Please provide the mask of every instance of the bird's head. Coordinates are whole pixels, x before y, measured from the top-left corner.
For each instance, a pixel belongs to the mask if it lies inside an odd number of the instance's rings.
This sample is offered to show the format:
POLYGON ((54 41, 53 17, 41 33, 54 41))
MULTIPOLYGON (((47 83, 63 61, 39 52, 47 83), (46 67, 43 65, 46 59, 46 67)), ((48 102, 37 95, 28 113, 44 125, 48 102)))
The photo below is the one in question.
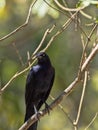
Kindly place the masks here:
POLYGON ((38 59, 38 63, 41 64, 47 63, 48 65, 50 62, 50 60, 48 56, 45 52, 40 52, 36 54, 36 58, 38 59))

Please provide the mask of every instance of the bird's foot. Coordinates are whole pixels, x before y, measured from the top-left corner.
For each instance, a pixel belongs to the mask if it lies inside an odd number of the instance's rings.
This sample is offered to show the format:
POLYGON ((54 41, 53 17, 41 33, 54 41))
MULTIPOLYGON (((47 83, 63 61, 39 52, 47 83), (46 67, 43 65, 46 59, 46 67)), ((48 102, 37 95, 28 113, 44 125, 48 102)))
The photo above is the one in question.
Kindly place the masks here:
POLYGON ((45 108, 48 112, 49 115, 50 113, 51 107, 45 102, 45 108))
POLYGON ((34 106, 34 110, 36 115, 36 118, 39 122, 40 120, 38 113, 38 112, 35 105, 34 106))

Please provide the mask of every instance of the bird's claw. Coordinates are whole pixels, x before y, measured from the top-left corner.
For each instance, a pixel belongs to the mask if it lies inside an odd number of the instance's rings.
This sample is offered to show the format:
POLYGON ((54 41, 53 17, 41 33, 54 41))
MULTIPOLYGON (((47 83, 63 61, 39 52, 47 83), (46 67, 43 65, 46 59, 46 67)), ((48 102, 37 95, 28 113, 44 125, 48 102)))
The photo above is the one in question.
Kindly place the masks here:
POLYGON ((36 116, 36 118, 39 122, 40 120, 37 109, 36 108, 34 104, 34 109, 36 116))
POLYGON ((50 113, 51 107, 45 102, 45 108, 47 111, 49 115, 50 113))

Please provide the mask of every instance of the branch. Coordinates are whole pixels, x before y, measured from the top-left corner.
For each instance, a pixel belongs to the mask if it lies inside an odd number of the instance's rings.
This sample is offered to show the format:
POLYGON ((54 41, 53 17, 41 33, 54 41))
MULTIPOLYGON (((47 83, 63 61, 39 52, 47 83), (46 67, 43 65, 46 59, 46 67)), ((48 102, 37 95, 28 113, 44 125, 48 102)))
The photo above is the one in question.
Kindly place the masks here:
POLYGON ((59 35, 69 26, 73 19, 77 14, 79 12, 75 12, 62 26, 60 31, 59 29, 50 39, 47 45, 43 50, 44 51, 48 50, 47 49, 58 35, 59 35))
POLYGON ((56 26, 54 24, 50 29, 48 28, 45 32, 39 45, 32 55, 33 56, 37 53, 43 44, 48 34, 50 34, 56 26))
POLYGON ((97 112, 91 121, 88 125, 84 130, 87 130, 92 124, 98 116, 98 112, 97 112))
POLYGON ((0 42, 8 38, 12 35, 24 28, 26 26, 27 26, 30 19, 31 14, 32 12, 32 8, 37 1, 38 0, 34 0, 31 4, 29 8, 29 9, 26 20, 25 21, 22 25, 17 28, 5 36, 1 38, 0 37, 0 42))
MULTIPOLYGON (((74 23, 76 23, 75 16, 77 15, 78 11, 77 9, 76 14, 74 17, 71 16, 75 15, 70 12, 72 11, 68 11, 70 14, 70 16, 65 12, 56 8, 50 4, 48 4, 50 3, 46 1, 46 0, 44 0, 45 3, 55 10, 65 15, 69 18, 71 17, 74 23)), ((81 26, 79 25, 79 21, 78 19, 77 24, 78 26, 85 36, 88 38, 87 34, 85 32, 81 26)), ((65 2, 65 1, 64 0, 64 2, 65 2)), ((80 11, 81 11, 81 10, 80 9, 80 11)))
MULTIPOLYGON (((74 89, 79 82, 81 82, 80 78, 78 77, 76 77, 74 81, 59 95, 50 105, 49 108, 50 106, 51 110, 57 106, 63 99, 63 98, 68 96, 70 92, 74 89)), ((39 113, 32 115, 34 116, 30 116, 32 117, 22 125, 19 129, 20 130, 27 130, 25 129, 29 128, 29 126, 33 124, 33 123, 37 121, 37 120, 36 116, 40 118, 39 119, 48 113, 48 110, 46 109, 41 110, 43 111, 37 112, 39 113)), ((81 74, 82 76, 83 73, 87 68, 91 61, 97 53, 98 51, 98 43, 93 50, 91 52, 82 66, 81 71, 80 75, 81 74)))
POLYGON ((87 81, 88 75, 88 71, 85 71, 84 78, 83 87, 80 101, 77 115, 75 122, 73 123, 74 125, 74 129, 77 130, 77 126, 79 121, 80 116, 83 104, 84 97, 86 88, 87 81))
POLYGON ((24 73, 29 70, 31 66, 32 65, 34 64, 36 59, 31 63, 33 64, 30 64, 30 66, 29 66, 23 70, 19 72, 18 72, 8 81, 6 85, 3 85, 5 86, 1 88, 0 93, 1 95, 3 93, 5 89, 9 86, 10 83, 20 75, 24 73))
POLYGON ((81 71, 82 72, 87 68, 89 64, 95 56, 98 51, 98 44, 94 47, 96 48, 93 48, 92 52, 91 52, 86 60, 82 66, 81 71), (85 67, 86 67, 86 68, 85 69, 85 67))
MULTIPOLYGON (((84 41, 82 35, 81 38, 83 49, 83 51, 81 59, 80 66, 81 67, 86 57, 85 56, 87 55, 86 52, 89 41, 90 41, 93 34, 98 25, 98 24, 95 24, 91 31, 90 32, 90 33, 87 37, 86 43, 84 45, 84 41)), ((80 69, 80 71, 81 71, 81 70, 80 69)))
POLYGON ((53 0, 54 3, 61 9, 65 11, 71 11, 72 12, 79 11, 85 8, 85 6, 76 8, 67 8, 62 5, 57 1, 59 0, 53 0))

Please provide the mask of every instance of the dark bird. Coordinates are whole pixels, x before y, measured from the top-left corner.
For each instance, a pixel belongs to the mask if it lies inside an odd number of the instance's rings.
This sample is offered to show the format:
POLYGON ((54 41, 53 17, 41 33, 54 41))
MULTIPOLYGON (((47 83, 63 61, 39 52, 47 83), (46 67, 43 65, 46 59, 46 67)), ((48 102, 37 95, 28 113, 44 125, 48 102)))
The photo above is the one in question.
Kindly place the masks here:
MULTIPOLYGON (((36 54, 36 59, 37 57, 38 61, 37 65, 33 66, 30 71, 27 77, 26 83, 25 98, 26 108, 26 112, 24 122, 28 120, 34 113, 35 115, 35 107, 37 111, 38 111, 45 102, 46 105, 46 101, 49 95, 54 81, 55 71, 48 56, 45 52, 38 52, 40 53, 36 54)), ((28 129, 29 130, 37 130, 37 123, 39 122, 35 122, 35 123, 31 125, 28 129)))

